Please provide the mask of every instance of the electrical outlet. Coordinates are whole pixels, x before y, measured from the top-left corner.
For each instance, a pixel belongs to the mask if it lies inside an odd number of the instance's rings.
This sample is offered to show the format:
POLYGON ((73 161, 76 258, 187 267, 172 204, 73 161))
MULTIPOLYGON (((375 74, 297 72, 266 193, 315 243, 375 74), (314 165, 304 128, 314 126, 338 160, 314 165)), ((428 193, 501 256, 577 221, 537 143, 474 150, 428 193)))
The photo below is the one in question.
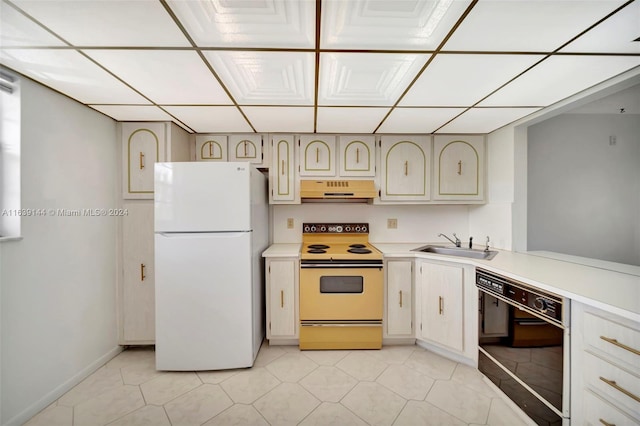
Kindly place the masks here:
POLYGON ((287 228, 289 229, 293 229, 294 227, 294 219, 292 218, 288 218, 287 221, 287 228))
POLYGON ((397 219, 393 218, 389 218, 387 221, 387 228, 390 229, 397 229, 397 219))

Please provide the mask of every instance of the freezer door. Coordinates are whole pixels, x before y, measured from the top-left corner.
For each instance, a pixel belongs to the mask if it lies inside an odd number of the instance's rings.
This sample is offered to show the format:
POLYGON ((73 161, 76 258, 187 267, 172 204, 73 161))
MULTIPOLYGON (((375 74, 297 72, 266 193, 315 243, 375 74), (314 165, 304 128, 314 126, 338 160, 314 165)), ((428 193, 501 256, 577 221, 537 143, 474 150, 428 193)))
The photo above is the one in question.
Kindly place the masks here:
POLYGON ((155 237, 156 299, 156 369, 161 370, 187 371, 241 368, 253 366, 254 357, 254 318, 250 233, 225 233, 167 234, 157 233, 155 237))
POLYGON ((252 166, 248 163, 178 162, 174 163, 155 163, 155 232, 198 232, 243 231, 251 229, 251 185, 250 174, 252 166))

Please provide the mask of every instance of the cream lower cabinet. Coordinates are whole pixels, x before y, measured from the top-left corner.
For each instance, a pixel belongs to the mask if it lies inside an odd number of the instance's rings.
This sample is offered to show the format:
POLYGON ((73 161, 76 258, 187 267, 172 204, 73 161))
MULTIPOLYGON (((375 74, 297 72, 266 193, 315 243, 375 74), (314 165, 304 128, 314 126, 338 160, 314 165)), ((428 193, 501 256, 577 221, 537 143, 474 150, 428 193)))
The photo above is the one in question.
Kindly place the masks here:
POLYGON ((122 219, 123 267, 123 276, 121 288, 121 327, 120 340, 121 344, 152 344, 155 339, 155 302, 154 269, 154 206, 152 201, 142 201, 125 203, 123 207, 127 213, 122 219))
POLYGON ((477 321, 478 301, 478 293, 474 283, 475 270, 472 266, 460 264, 427 260, 416 260, 416 338, 425 342, 434 347, 470 364, 477 362, 478 325, 477 321))
POLYGON ((391 259, 386 261, 385 267, 386 281, 386 296, 385 337, 413 337, 413 293, 412 289, 413 285, 413 259, 391 259))
POLYGON ((572 300, 571 310, 571 423, 578 425, 640 425, 640 323, 632 321, 599 309, 572 300))
POLYGON ((266 288, 267 338, 271 344, 286 343, 292 343, 292 339, 298 339, 299 335, 298 289, 299 263, 298 258, 267 258, 266 263, 266 288))

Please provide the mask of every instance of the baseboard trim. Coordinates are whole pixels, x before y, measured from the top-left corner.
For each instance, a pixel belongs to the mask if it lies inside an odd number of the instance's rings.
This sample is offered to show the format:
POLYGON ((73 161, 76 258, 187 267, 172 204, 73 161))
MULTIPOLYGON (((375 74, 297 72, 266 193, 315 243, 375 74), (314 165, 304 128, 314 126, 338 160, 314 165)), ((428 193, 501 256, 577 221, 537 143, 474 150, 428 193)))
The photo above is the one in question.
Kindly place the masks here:
POLYGON ((6 422, 3 426, 20 426, 26 422, 41 411, 49 406, 63 395, 122 351, 124 347, 116 346, 63 383, 48 393, 21 412, 6 422))

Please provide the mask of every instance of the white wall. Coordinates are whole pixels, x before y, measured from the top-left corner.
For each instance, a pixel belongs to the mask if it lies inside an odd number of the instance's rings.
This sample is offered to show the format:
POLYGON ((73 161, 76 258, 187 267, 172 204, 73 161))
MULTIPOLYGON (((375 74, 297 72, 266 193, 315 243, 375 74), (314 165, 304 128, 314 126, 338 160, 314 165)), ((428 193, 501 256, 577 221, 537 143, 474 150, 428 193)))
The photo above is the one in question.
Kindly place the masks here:
MULTIPOLYGON (((408 205, 404 206, 392 205, 321 203, 313 203, 297 205, 273 205, 273 243, 292 243, 301 241, 302 222, 329 223, 335 222, 366 223, 370 224, 369 240, 373 242, 414 242, 418 243, 439 242, 448 243, 445 239, 438 237, 439 232, 451 236, 454 231, 463 242, 469 238, 468 205, 408 205), (387 221, 390 217, 397 219, 398 229, 387 229, 387 221), (295 218, 294 229, 286 229, 287 218, 295 218)), ((480 243, 479 235, 473 235, 475 243, 480 243)))
POLYGON ((528 220, 527 237, 529 250, 546 250, 579 256, 640 266, 640 115, 608 114, 564 114, 529 127, 528 132, 528 220), (610 136, 616 136, 616 145, 610 145, 610 136))
MULTIPOLYGON (((49 214, 45 217, 22 217, 22 240, 2 243, 2 256, 0 260, 1 310, 1 346, 2 424, 20 424, 50 403, 64 391, 117 352, 115 287, 116 277, 116 222, 114 217, 57 217, 49 214)), ((96 112, 27 79, 22 80, 22 209, 73 209, 117 207, 117 175, 119 154, 116 149, 116 125, 114 121, 96 112)))

